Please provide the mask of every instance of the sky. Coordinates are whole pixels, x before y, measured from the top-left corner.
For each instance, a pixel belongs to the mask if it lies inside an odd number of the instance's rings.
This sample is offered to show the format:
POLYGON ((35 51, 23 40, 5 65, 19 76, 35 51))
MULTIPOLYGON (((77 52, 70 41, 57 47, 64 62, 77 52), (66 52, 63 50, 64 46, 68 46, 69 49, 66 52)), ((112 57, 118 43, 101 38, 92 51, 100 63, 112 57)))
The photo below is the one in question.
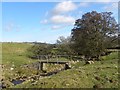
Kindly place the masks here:
POLYGON ((6 0, 1 4, 0 2, 0 9, 2 9, 2 22, 1 21, 2 25, 2 34, 0 38, 3 42, 35 42, 33 41, 41 42, 52 43, 56 43, 56 41, 60 36, 64 36, 65 37, 70 36, 71 33, 71 29, 75 27, 74 26, 75 20, 79 19, 84 14, 88 12, 95 11, 99 12, 103 12, 108 11, 113 12, 113 15, 111 16, 115 17, 115 18, 118 23, 118 3, 116 2, 110 2, 110 0, 107 0, 107 2, 74 2, 70 1, 54 2, 6 2, 6 0))

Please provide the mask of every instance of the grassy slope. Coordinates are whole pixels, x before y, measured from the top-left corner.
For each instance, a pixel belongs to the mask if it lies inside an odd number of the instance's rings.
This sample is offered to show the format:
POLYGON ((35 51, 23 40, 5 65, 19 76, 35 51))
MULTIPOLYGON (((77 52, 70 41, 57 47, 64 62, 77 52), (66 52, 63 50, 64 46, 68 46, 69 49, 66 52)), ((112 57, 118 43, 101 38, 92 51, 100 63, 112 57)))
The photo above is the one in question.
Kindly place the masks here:
MULTIPOLYGON (((23 83, 15 86, 11 86, 11 87, 16 88, 35 88, 33 87, 40 88, 77 88, 75 87, 82 88, 91 88, 95 85, 99 87, 105 88, 109 88, 114 87, 112 88, 117 88, 118 84, 118 54, 115 52, 107 56, 101 58, 105 59, 103 61, 95 62, 94 64, 88 65, 84 65, 85 62, 83 61, 73 64, 72 65, 72 69, 71 69, 64 71, 61 72, 55 75, 50 76, 48 77, 40 78, 36 80, 30 80, 26 81, 23 83)), ((32 61, 30 60, 25 55, 25 50, 31 45, 23 44, 3 44, 3 64, 7 65, 7 67, 5 69, 9 69, 12 64, 13 61, 16 67, 16 70, 20 69, 19 66, 23 64, 28 63, 28 61, 32 61)), ((15 75, 11 75, 10 73, 14 74, 15 71, 9 71, 9 73, 5 70, 5 77, 10 77, 15 75)), ((24 74, 30 74, 33 72, 24 72, 24 74)))
POLYGON ((25 50, 29 47, 31 46, 29 44, 15 43, 3 43, 2 46, 2 63, 5 64, 10 64, 14 63, 16 66, 20 66, 22 64, 28 63, 28 59, 29 60, 25 55, 26 54, 25 50))
MULTIPOLYGON (((117 88, 118 86, 118 73, 117 60, 112 61, 112 59, 108 65, 108 62, 94 62, 96 63, 92 65, 80 66, 84 64, 80 64, 78 63, 74 64, 74 68, 64 71, 61 72, 55 75, 49 77, 43 78, 37 79, 39 80, 32 81, 32 80, 24 82, 23 84, 15 86, 16 87, 21 88, 19 87, 23 87, 25 88, 29 87, 34 88, 32 87, 43 88, 77 88, 75 87, 80 88, 91 88, 95 85, 99 86, 97 87, 106 88, 117 88)), ((81 63, 83 63, 82 61, 81 63)))
POLYGON ((26 57, 26 49, 31 46, 30 44, 16 43, 3 43, 2 46, 2 63, 4 66, 3 71, 2 75, 3 73, 3 77, 2 77, 8 85, 11 84, 10 81, 12 79, 20 76, 21 75, 16 72, 20 72, 22 69, 22 72, 20 73, 27 74, 28 74, 29 70, 24 69, 23 70, 20 66, 24 64, 28 64, 33 62, 35 62, 30 59, 26 57), (9 70, 12 68, 14 68, 14 70, 9 70))
POLYGON ((72 65, 73 68, 65 71, 63 71, 55 75, 49 77, 41 78, 37 79, 39 80, 32 81, 32 80, 24 82, 23 84, 15 86, 16 87, 20 88, 22 87, 26 88, 28 87, 35 88, 33 87, 42 88, 77 88, 75 87, 80 88, 92 88, 94 85, 98 87, 105 88, 117 88, 118 86, 118 59, 116 57, 117 53, 112 53, 112 54, 108 56, 103 60, 105 61, 101 61, 97 62, 97 60, 94 64, 88 65, 84 65, 84 62, 82 61, 72 65), (112 59, 110 60, 107 59, 108 58, 110 59, 110 56, 112 59), (115 56, 111 56, 112 55, 113 55, 115 56))

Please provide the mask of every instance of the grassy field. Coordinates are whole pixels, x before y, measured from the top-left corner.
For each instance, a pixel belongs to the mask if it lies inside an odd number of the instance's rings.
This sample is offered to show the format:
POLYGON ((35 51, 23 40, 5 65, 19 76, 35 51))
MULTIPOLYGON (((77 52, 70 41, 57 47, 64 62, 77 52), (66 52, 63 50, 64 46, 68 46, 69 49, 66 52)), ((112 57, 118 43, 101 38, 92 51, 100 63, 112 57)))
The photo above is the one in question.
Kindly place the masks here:
MULTIPOLYGON (((30 44, 16 43, 3 43, 2 46, 2 63, 3 65, 2 78, 7 86, 13 85, 12 84, 10 81, 14 78, 20 77, 20 74, 30 75, 31 74, 27 72, 30 72, 30 70, 26 68, 22 69, 21 66, 25 64, 28 64, 36 61, 29 59, 31 58, 26 57, 26 49, 30 47, 31 46, 30 44)), ((0 78, 1 80, 1 76, 0 78)), ((31 71, 32 73, 32 70, 31 71)))
MULTIPOLYGON (((2 46, 2 62, 4 66, 3 69, 3 76, 1 77, 6 85, 11 88, 118 88, 118 52, 113 52, 109 55, 101 57, 104 60, 100 61, 95 61, 94 64, 89 64, 87 65, 86 66, 84 61, 75 62, 71 62, 71 69, 65 70, 53 75, 49 76, 35 78, 32 76, 38 75, 38 73, 36 69, 32 68, 24 68, 23 66, 27 64, 30 64, 37 61, 35 60, 33 60, 27 57, 26 58, 27 51, 25 50, 31 46, 30 44, 16 43, 3 43, 2 46), (27 77, 27 80, 24 82, 20 84, 16 85, 14 85, 10 82, 11 80, 22 76, 27 77), (34 78, 29 78, 29 77, 33 77, 34 78), (10 69, 13 68, 13 70, 10 69)), ((63 66, 52 65, 48 64, 50 65, 46 65, 46 68, 47 72, 52 71, 53 68, 60 68, 63 66)))

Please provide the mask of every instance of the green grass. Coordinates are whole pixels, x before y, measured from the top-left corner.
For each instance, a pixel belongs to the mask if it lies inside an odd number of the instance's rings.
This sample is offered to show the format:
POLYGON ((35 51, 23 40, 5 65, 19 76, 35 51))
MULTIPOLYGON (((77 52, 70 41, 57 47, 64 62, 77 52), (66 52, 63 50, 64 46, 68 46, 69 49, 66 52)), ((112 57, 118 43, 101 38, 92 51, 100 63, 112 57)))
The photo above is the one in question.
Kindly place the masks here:
POLYGON ((2 63, 5 64, 12 64, 13 63, 17 66, 22 65, 20 64, 28 63, 28 59, 30 62, 30 59, 26 57, 26 49, 32 45, 20 43, 3 43, 2 46, 2 63))
POLYGON ((107 60, 118 59, 118 54, 120 53, 116 52, 113 52, 108 55, 106 56, 101 57, 103 58, 101 59, 107 60))
MULTIPOLYGON (((21 67, 22 65, 34 62, 36 61, 31 59, 27 57, 26 56, 27 52, 25 50, 31 46, 30 44, 26 44, 20 43, 22 44, 14 43, 3 43, 2 48, 3 52, 2 54, 3 58, 2 61, 5 66, 3 69, 4 76, 5 82, 6 83, 12 88, 93 88, 94 84, 95 85, 101 88, 117 88, 118 86, 118 52, 114 52, 109 55, 100 57, 104 60, 100 61, 95 61, 94 64, 85 65, 85 63, 86 62, 82 61, 75 63, 71 63, 72 68, 67 70, 62 71, 54 75, 46 77, 41 77, 37 79, 33 80, 34 79, 29 79, 22 83, 14 86, 10 81, 10 79, 15 78, 22 76, 25 76, 30 77, 36 75, 37 73, 36 69, 32 68, 27 68, 21 67), (15 67, 14 65, 15 69, 14 70, 10 70, 10 69, 14 63, 15 67)), ((49 72, 62 67, 61 65, 46 64, 46 68, 43 68, 48 72, 49 72)), ((61 58, 61 60, 66 60, 63 58, 61 58)))
POLYGON ((21 76, 23 76, 18 73, 19 72, 24 75, 24 74, 27 75, 29 74, 33 72, 29 72, 33 70, 29 70, 25 68, 23 70, 21 66, 25 64, 29 64, 30 63, 35 62, 35 61, 31 59, 26 56, 27 52, 26 50, 31 46, 30 44, 18 43, 3 43, 2 46, 2 63, 4 66, 3 71, 2 75, 3 73, 3 77, 2 77, 5 81, 6 83, 10 85, 10 80, 21 76), (11 70, 11 68, 14 68, 14 70, 11 70))
MULTIPOLYGON (((91 88, 95 85, 97 85, 102 88, 117 88, 118 86, 118 69, 117 67, 113 65, 111 67, 111 63, 109 66, 106 66, 100 63, 96 63, 98 64, 96 66, 92 65, 88 65, 84 66, 75 67, 71 69, 64 71, 61 72, 55 75, 49 77, 43 78, 39 78, 38 80, 32 81, 33 80, 27 81, 25 82, 20 85, 14 86, 17 88, 23 88, 21 87, 28 88, 26 87, 35 88, 33 87, 40 88, 91 88)), ((78 64, 77 62, 76 66, 78 64)))

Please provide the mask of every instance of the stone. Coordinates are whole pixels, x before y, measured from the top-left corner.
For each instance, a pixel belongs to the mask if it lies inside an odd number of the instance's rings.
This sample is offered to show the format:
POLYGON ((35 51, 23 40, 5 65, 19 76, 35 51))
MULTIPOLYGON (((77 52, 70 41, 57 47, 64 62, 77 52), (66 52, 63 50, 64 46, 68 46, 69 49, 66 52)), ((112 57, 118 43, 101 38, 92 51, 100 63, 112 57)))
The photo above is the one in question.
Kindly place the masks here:
POLYGON ((97 84, 92 87, 94 88, 100 88, 102 87, 98 84, 97 84))
POLYGON ((87 61, 86 64, 93 64, 95 62, 91 61, 87 61))
POLYGON ((113 83, 113 80, 111 79, 108 81, 111 83, 113 83))
POLYGON ((11 66, 10 70, 14 70, 13 66, 12 68, 11 66))
POLYGON ((100 77, 96 76, 95 79, 99 81, 100 81, 100 77))

